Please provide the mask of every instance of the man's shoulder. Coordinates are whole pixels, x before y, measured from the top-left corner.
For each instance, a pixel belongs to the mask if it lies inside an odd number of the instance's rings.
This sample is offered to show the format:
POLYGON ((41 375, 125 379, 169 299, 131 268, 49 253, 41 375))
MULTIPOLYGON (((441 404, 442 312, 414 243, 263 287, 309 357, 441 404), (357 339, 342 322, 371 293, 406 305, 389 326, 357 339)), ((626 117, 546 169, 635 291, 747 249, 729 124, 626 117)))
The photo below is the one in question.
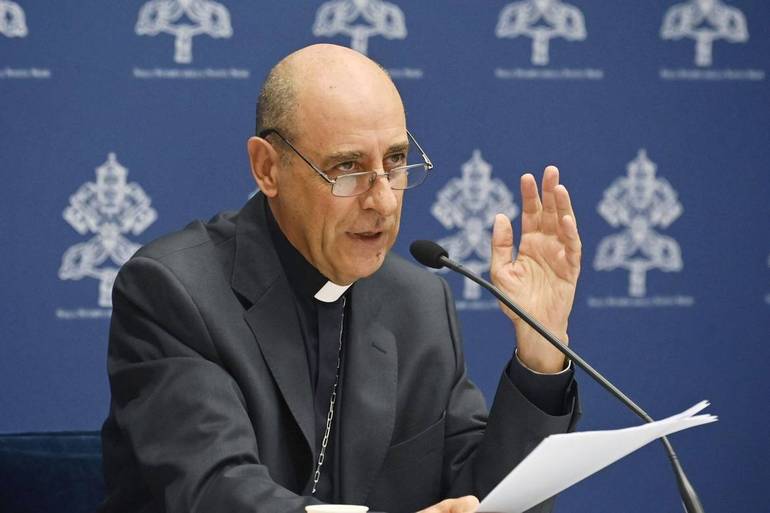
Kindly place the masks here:
POLYGON ((379 288, 390 289, 401 295, 413 295, 425 297, 437 294, 444 295, 444 282, 438 275, 405 259, 392 251, 386 258, 381 268, 370 278, 373 285, 379 288))
POLYGON ((232 211, 219 213, 207 222, 197 220, 190 223, 183 229, 166 234, 150 242, 138 250, 132 258, 134 259, 142 257, 165 262, 172 262, 190 257, 197 258, 215 247, 226 243, 234 238, 235 232, 235 220, 238 212, 232 211))
POLYGON ((116 287, 122 290, 131 291, 138 296, 144 294, 143 289, 167 293, 179 286, 186 290, 185 294, 197 297, 206 297, 213 294, 213 290, 229 289, 230 280, 235 250, 235 228, 237 213, 225 212, 216 215, 209 222, 194 221, 182 229, 162 236, 145 245, 138 251, 121 267, 116 282, 116 287))
POLYGON ((432 281, 437 277, 425 268, 410 261, 391 250, 385 259, 380 272, 387 274, 392 274, 411 279, 426 280, 432 281))

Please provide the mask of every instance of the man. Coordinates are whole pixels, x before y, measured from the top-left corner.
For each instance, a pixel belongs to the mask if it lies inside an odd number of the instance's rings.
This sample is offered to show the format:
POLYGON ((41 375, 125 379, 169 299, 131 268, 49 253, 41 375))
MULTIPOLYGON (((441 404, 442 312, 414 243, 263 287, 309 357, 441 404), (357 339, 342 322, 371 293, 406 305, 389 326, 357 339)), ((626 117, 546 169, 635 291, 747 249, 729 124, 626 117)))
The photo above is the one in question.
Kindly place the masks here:
MULTIPOLYGON (((219 215, 207 223, 197 222, 140 250, 122 269, 116 281, 108 363, 112 394, 110 415, 102 431, 108 496, 102 512, 300 512, 305 505, 323 502, 363 503, 379 511, 404 512, 430 507, 435 512, 467 512, 546 435, 570 429, 577 417, 574 382, 563 357, 509 311, 517 336, 517 354, 505 369, 489 416, 480 393, 467 378, 455 315, 447 285, 439 278, 388 253, 397 236, 404 190, 419 184, 431 162, 407 162, 408 147, 417 143, 407 132, 403 105, 394 84, 374 62, 350 49, 317 44, 289 55, 272 70, 260 94, 256 136, 247 141, 252 171, 261 191, 240 212, 219 215)), ((512 261, 513 235, 510 222, 501 215, 495 220, 491 272, 492 280, 564 340, 580 264, 580 241, 566 188, 558 184, 558 170, 550 166, 544 173, 542 200, 532 175, 522 176, 523 230, 517 261, 512 261)))

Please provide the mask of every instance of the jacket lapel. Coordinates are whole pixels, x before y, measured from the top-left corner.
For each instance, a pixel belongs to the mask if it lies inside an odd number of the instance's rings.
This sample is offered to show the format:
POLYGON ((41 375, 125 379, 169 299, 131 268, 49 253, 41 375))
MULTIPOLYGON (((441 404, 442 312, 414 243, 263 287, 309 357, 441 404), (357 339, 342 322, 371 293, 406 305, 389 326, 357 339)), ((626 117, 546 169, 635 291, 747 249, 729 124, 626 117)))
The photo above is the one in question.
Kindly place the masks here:
POLYGON ((308 372, 306 352, 298 325, 295 308, 288 287, 284 280, 278 280, 244 315, 260 347, 274 379, 295 419, 307 441, 311 454, 315 453, 315 441, 312 397, 312 390, 308 372))
POLYGON ((341 497, 347 503, 364 504, 389 448, 395 420, 397 382, 398 381, 396 336, 375 319, 383 300, 368 280, 362 280, 353 287, 352 294, 350 331, 348 335, 342 397, 341 436, 341 497))
POLYGON ((265 213, 266 206, 264 196, 258 193, 241 211, 236 222, 236 249, 231 283, 234 290, 252 304, 244 313, 244 317, 257 341, 272 375, 290 411, 306 439, 311 457, 315 450, 315 441, 312 396, 306 353, 296 315, 296 311, 289 284, 281 266, 269 235, 265 213))

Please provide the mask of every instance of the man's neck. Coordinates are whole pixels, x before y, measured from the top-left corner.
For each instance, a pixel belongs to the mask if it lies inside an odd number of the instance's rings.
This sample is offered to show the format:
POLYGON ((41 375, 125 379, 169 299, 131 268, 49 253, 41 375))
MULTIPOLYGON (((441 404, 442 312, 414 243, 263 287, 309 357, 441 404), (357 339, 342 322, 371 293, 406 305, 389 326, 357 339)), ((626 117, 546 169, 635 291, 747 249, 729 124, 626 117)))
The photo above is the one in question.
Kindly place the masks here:
POLYGON ((266 210, 266 214, 270 235, 279 257, 280 262, 295 293, 301 298, 314 298, 323 302, 334 302, 341 297, 352 284, 340 285, 330 280, 314 266, 310 262, 307 257, 300 252, 283 230, 272 206, 268 200, 266 210))

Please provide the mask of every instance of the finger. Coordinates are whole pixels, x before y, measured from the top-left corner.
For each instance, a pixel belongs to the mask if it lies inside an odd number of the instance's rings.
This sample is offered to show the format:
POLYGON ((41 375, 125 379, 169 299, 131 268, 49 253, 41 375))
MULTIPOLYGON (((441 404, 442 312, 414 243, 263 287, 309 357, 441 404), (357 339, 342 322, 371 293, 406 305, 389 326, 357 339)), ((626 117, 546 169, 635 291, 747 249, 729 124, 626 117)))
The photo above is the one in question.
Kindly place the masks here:
POLYGON ((563 239, 565 247, 565 256, 569 265, 574 269, 579 269, 582 250, 582 246, 576 224, 573 216, 565 215, 560 220, 560 230, 563 235, 563 239))
POLYGON ((567 215, 571 216, 576 221, 575 216, 568 191, 564 185, 559 184, 554 188, 554 193, 556 200, 556 205, 559 219, 567 215))
POLYGON ((545 168, 542 181, 542 204, 543 210, 541 218, 540 226, 543 233, 550 234, 556 233, 558 228, 559 218, 557 211, 556 200, 554 190, 559 181, 559 170, 554 166, 549 166, 545 168))
POLYGON ((557 208, 560 221, 558 233, 559 237, 565 245, 565 255, 570 266, 574 268, 579 268, 582 249, 582 244, 579 235, 576 218, 571 203, 568 191, 563 185, 558 185, 555 190, 557 208))
POLYGON ((494 269, 500 266, 511 262, 513 257, 514 241, 513 227, 509 219, 504 214, 497 214, 494 220, 491 244, 491 256, 490 269, 494 269))
POLYGON ((522 235, 537 231, 540 225, 540 220, 542 208, 535 179, 532 174, 528 173, 521 177, 520 184, 523 204, 522 211, 522 235))

